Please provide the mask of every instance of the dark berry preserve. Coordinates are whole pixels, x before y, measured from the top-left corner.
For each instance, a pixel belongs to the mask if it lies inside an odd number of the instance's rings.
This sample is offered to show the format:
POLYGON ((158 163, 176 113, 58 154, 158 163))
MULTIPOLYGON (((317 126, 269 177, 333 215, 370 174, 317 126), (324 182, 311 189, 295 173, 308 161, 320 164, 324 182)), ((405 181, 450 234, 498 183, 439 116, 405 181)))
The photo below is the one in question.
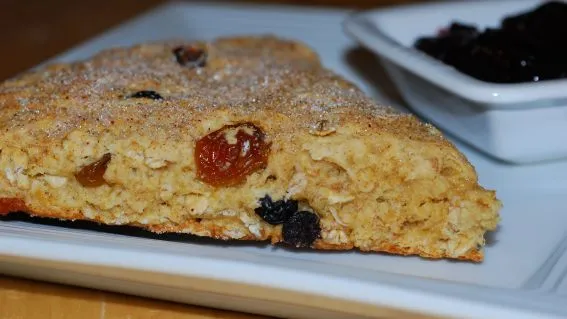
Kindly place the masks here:
POLYGON ((556 1, 549 1, 531 10, 517 14, 506 16, 497 28, 487 28, 482 30, 475 26, 460 22, 454 22, 446 28, 442 29, 437 35, 419 38, 414 44, 417 49, 468 75, 483 81, 495 83, 512 83, 533 82, 563 78, 567 77, 567 19, 567 3, 556 1))

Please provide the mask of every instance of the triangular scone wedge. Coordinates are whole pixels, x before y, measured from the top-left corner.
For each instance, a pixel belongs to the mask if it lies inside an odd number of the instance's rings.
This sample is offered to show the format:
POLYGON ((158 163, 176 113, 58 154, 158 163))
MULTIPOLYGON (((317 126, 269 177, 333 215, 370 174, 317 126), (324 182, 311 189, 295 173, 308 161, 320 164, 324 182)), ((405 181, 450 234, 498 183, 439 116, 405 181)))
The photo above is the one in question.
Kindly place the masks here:
POLYGON ((500 204, 494 193, 479 186, 475 170, 464 156, 435 129, 411 116, 377 104, 350 83, 321 66, 317 55, 303 44, 267 36, 222 38, 211 42, 188 43, 177 41, 144 44, 133 47, 107 50, 84 62, 53 65, 12 78, 0 86, 0 115, 2 134, 0 138, 0 213, 24 211, 32 215, 69 220, 90 220, 109 225, 134 225, 156 232, 180 232, 221 239, 262 240, 318 249, 377 251, 434 258, 449 258, 482 261, 485 232, 496 229, 500 204))

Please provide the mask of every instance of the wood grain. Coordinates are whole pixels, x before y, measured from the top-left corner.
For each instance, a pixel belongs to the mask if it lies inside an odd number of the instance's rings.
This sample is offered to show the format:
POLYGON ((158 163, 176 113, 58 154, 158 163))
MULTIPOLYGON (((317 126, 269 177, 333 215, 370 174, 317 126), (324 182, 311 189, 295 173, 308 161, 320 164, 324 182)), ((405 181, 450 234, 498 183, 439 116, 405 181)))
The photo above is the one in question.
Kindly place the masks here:
MULTIPOLYGON (((87 39, 92 37, 125 20, 133 17, 165 1, 162 0, 122 0, 118 1, 106 0, 0 0, 0 25, 3 31, 3 45, 0 51, 0 80, 8 78, 37 64, 56 54, 72 47, 87 39)), ((99 291, 0 276, 0 318, 21 319, 48 319, 52 318, 69 319, 115 319, 130 318, 206 319, 217 318, 236 319, 269 318, 239 313, 153 300, 99 291)), ((254 3, 290 3, 304 5, 320 5, 341 6, 355 8, 367 8, 416 2, 416 0, 276 0, 269 1, 247 0, 254 3)))
POLYGON ((18 319, 22 318, 39 319, 118 319, 130 318, 145 319, 232 319, 260 319, 268 317, 207 308, 173 303, 94 290, 46 283, 0 276, 0 318, 18 319))

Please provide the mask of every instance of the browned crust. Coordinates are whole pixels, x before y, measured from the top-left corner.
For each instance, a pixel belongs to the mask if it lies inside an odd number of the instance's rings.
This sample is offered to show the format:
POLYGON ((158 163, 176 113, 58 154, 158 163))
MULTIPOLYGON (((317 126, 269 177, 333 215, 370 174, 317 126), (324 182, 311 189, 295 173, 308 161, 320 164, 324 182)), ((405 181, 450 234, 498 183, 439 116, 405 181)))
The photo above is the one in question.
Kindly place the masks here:
POLYGON ((321 240, 317 240, 314 244, 313 248, 321 250, 350 250, 354 248, 354 245, 351 243, 342 244, 330 243, 325 242, 321 240))
MULTIPOLYGON (((28 214, 31 216, 58 219, 79 220, 90 221, 100 223, 104 223, 96 217, 94 218, 89 218, 79 211, 66 211, 62 213, 35 210, 27 206, 23 200, 18 198, 0 198, 0 216, 18 212, 23 212, 28 214)), ((196 226, 195 231, 204 230, 198 219, 192 219, 183 224, 173 225, 145 225, 138 223, 131 223, 127 225, 142 228, 157 234, 168 233, 176 233, 188 228, 191 225, 196 226)), ((214 239, 227 240, 232 239, 223 234, 222 228, 213 226, 206 229, 214 239)), ((247 235, 243 237, 239 240, 257 240, 253 235, 247 235)))
MULTIPOLYGON (((404 256, 419 255, 420 257, 432 259, 440 259, 450 257, 440 252, 434 253, 427 252, 411 247, 402 247, 392 244, 385 244, 380 246, 375 246, 369 249, 361 251, 374 252, 381 252, 404 256)), ((326 250, 349 250, 354 248, 352 244, 344 244, 342 245, 326 243, 322 241, 317 241, 314 246, 315 249, 326 250)), ((477 262, 482 262, 484 257, 482 252, 477 250, 473 250, 466 253, 465 255, 457 257, 456 259, 477 262)))
MULTIPOLYGON (((207 231, 210 235, 209 237, 216 239, 223 240, 235 240, 229 237, 223 232, 224 228, 217 225, 204 226, 199 220, 198 218, 195 219, 191 219, 182 224, 170 225, 144 225, 137 223, 133 223, 129 225, 132 226, 139 227, 154 233, 160 234, 167 233, 178 233, 182 232, 187 229, 192 229, 198 233, 203 231, 207 231)), ((262 238, 257 238, 251 234, 247 234, 237 240, 263 240, 267 239, 269 234, 263 234, 262 238)))
MULTIPOLYGON (((439 251, 433 253, 431 252, 426 252, 414 247, 401 247, 397 245, 389 244, 383 244, 383 245, 370 248, 368 251, 376 251, 385 252, 398 255, 403 255, 407 256, 412 255, 418 255, 425 258, 436 259, 440 259, 449 257, 439 251)), ((483 252, 476 250, 471 250, 464 255, 456 257, 457 259, 477 262, 481 262, 483 259, 483 252)))
POLYGON ((23 211, 27 211, 28 209, 24 201, 20 199, 16 198, 0 198, 0 215, 6 215, 12 212, 23 211))
POLYGON ((61 219, 63 218, 73 220, 88 220, 92 221, 99 222, 98 220, 94 219, 89 219, 80 212, 78 211, 67 211, 63 214, 59 213, 42 211, 38 211, 30 208, 26 204, 23 199, 17 198, 0 198, 0 216, 5 215, 16 212, 23 212, 28 214, 31 216, 36 216, 50 218, 61 219))
MULTIPOLYGON (((439 251, 435 253, 426 252, 413 247, 402 247, 392 244, 383 244, 383 245, 371 247, 362 251, 375 252, 381 252, 405 256, 418 255, 424 258, 435 259, 440 259, 450 257, 439 251)), ((58 213, 53 213, 33 210, 28 207, 22 199, 16 198, 0 198, 0 216, 15 212, 24 212, 34 216, 61 219, 62 215, 58 213)), ((195 220, 189 220, 186 224, 176 225, 152 225, 130 224, 130 226, 139 227, 155 233, 165 233, 170 232, 175 233, 187 228, 188 224, 199 225, 200 223, 195 220)), ((350 250, 354 248, 353 243, 339 244, 333 244, 322 241, 317 239, 312 248, 319 250, 350 250)), ((270 240, 273 245, 283 242, 280 230, 271 234, 263 234, 261 239, 256 238, 252 235, 248 235, 238 240, 270 240)), ((472 250, 463 255, 456 258, 467 261, 479 262, 483 261, 483 255, 482 251, 476 250, 472 250)), ((99 220, 87 218, 85 215, 78 211, 70 211, 65 213, 65 219, 78 220, 85 220, 99 222, 99 220)), ((222 240, 229 240, 230 238, 223 234, 222 229, 213 227, 207 229, 211 234, 211 238, 222 240)))

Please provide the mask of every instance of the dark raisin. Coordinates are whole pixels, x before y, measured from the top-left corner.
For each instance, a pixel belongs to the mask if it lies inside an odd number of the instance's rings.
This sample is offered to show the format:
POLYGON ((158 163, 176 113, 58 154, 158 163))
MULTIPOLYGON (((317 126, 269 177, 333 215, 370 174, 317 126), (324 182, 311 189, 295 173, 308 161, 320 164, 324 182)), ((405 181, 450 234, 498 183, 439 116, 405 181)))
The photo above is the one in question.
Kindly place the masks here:
POLYGON ((196 47, 188 46, 181 46, 173 49, 173 52, 176 58, 176 61, 181 65, 191 67, 203 67, 206 65, 207 53, 202 49, 196 47))
POLYGON ((155 100, 160 100, 164 98, 161 95, 154 91, 148 90, 141 90, 143 91, 139 91, 129 96, 129 98, 147 98, 155 100))
POLYGON ((319 217, 313 213, 305 211, 299 211, 283 224, 282 233, 284 242, 297 247, 310 247, 320 236, 321 228, 319 224, 319 217))
POLYGON ((259 215, 263 219, 267 222, 273 225, 281 224, 290 219, 291 216, 298 211, 298 202, 294 200, 279 200, 274 202, 269 195, 267 195, 259 200, 261 206, 255 209, 255 213, 259 215))

